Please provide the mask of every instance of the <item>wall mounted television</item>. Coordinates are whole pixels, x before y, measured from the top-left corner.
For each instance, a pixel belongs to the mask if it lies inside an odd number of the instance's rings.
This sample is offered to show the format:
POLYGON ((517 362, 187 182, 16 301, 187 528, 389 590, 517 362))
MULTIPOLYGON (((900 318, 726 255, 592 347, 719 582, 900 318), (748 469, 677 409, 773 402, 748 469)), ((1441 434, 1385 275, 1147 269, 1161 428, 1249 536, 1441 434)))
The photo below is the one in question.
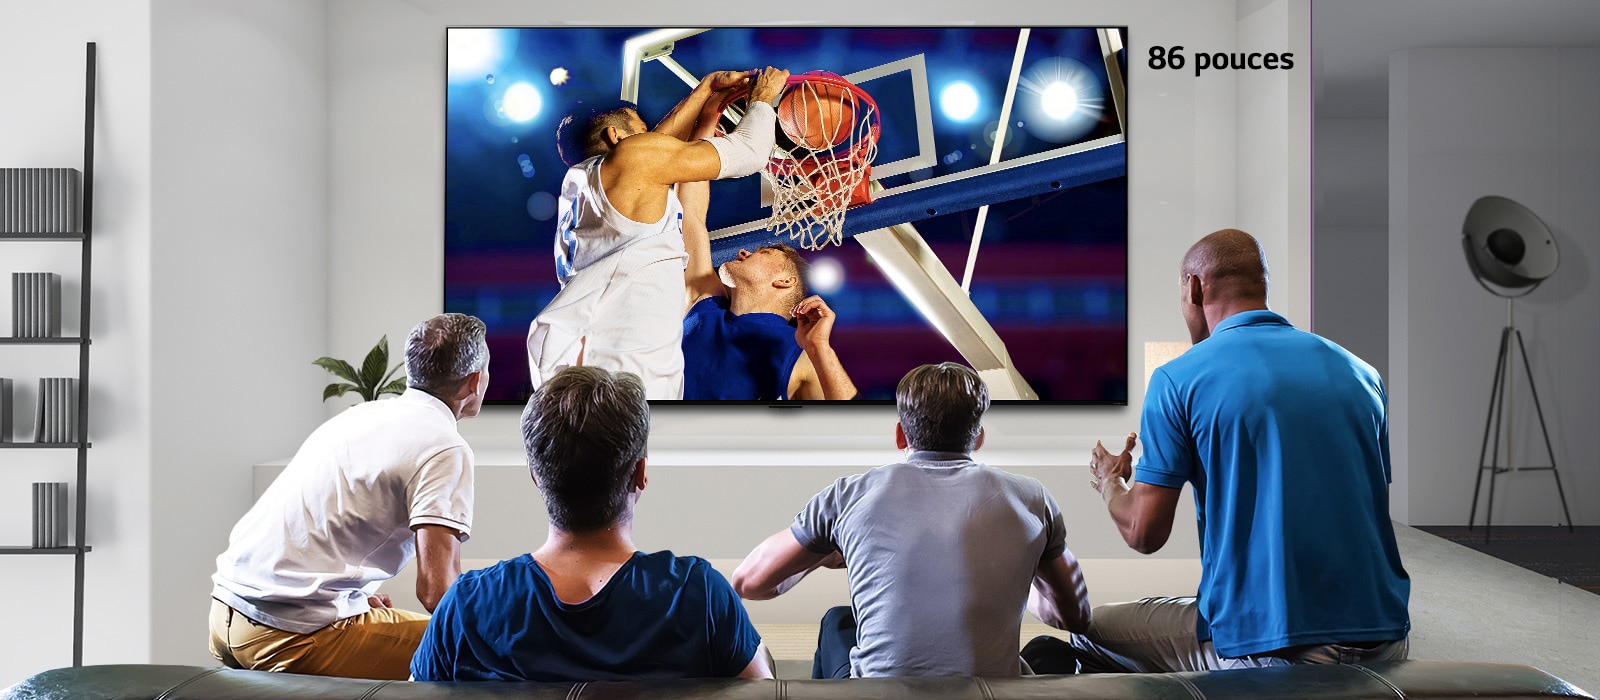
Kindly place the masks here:
MULTIPOLYGON (((576 101, 629 100, 649 127, 668 114, 708 72, 775 67, 797 74, 817 70, 837 74, 867 93, 876 104, 880 130, 870 178, 878 184, 871 202, 846 209, 840 243, 800 252, 809 264, 808 289, 823 298, 836 315, 830 343, 860 402, 892 402, 897 381, 914 366, 951 360, 979 369, 997 404, 1126 404, 1128 382, 1127 279, 1127 118, 1124 59, 1126 27, 659 27, 454 27, 447 30, 444 310, 475 315, 487 323, 492 360, 491 404, 522 404, 533 390, 529 366, 529 327, 559 293, 556 245, 566 166, 557 150, 556 125, 576 101)), ((715 265, 770 244, 794 242, 767 228, 773 189, 766 175, 712 181, 705 221, 715 265)), ((709 400, 704 387, 649 398, 658 403, 837 403, 783 395, 728 395, 709 400)), ((703 342, 682 356, 690 375, 716 361, 703 342)), ((749 371, 792 372, 781 357, 773 368, 749 371)), ((738 116, 736 108, 723 117, 729 130, 738 116)))

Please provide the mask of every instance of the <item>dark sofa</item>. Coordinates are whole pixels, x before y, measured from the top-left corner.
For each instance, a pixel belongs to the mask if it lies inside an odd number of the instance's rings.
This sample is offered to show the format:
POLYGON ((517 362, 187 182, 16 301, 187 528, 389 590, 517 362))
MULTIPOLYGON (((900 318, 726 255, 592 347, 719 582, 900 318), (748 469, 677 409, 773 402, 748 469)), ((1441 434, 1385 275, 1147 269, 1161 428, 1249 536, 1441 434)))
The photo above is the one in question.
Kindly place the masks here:
POLYGON ((1208 698, 1318 700, 1380 698, 1591 698, 1582 690, 1529 666, 1467 662, 1405 661, 1342 666, 1309 666, 1200 673, 1133 675, 1042 676, 1014 678, 933 678, 757 681, 711 680, 572 683, 423 683, 371 681, 186 666, 114 665, 59 669, 40 673, 6 690, 0 700, 210 699, 283 698, 291 700, 352 700, 524 698, 539 700, 625 700, 704 698, 732 700, 879 698, 931 698, 938 700, 1066 699, 1203 700, 1208 698))

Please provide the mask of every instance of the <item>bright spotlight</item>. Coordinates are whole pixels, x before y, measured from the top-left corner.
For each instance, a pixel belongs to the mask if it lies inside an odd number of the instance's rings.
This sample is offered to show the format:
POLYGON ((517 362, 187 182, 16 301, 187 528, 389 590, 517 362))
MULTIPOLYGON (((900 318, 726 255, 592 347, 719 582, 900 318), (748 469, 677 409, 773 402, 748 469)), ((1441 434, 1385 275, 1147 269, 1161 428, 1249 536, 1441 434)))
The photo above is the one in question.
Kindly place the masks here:
POLYGON ((811 261, 808 279, 808 283, 812 290, 819 294, 833 294, 841 289, 845 280, 844 268, 838 260, 832 257, 822 256, 811 261))
POLYGON ((451 80, 481 79, 496 68, 498 63, 515 47, 516 33, 496 29, 474 28, 455 28, 447 31, 447 72, 451 80))
POLYGON ((526 82, 519 82, 508 88, 503 99, 504 111, 506 118, 518 122, 528 122, 535 118, 538 114, 542 105, 542 98, 536 89, 530 84, 526 82))
POLYGON ((1095 131, 1107 106, 1105 96, 1096 74, 1077 61, 1063 57, 1047 57, 1024 69, 1019 79, 1019 91, 1016 104, 1022 127, 1035 138, 1058 144, 1074 143, 1095 131))
POLYGON ((563 67, 557 67, 550 72, 549 79, 552 85, 556 86, 560 86, 566 83, 570 76, 568 71, 563 67))
POLYGON ((955 121, 964 121, 972 117, 978 109, 978 94, 972 85, 962 80, 948 84, 940 93, 940 107, 946 117, 955 121))
POLYGON ((1071 116, 1078 108, 1077 90, 1070 83, 1063 81, 1058 81, 1050 84, 1045 88, 1040 97, 1042 109, 1046 115, 1053 119, 1064 120, 1071 116))

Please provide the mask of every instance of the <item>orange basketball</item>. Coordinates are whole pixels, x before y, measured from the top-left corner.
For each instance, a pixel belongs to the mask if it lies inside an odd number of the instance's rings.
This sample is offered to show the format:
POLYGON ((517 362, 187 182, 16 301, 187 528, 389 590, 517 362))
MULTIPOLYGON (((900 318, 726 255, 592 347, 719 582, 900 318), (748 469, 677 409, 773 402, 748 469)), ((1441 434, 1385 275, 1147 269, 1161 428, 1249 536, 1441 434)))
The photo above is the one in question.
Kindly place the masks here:
POLYGON ((781 127, 794 143, 816 151, 827 151, 849 141, 853 133, 855 120, 854 97, 847 88, 817 81, 808 81, 797 84, 780 99, 776 111, 781 127))

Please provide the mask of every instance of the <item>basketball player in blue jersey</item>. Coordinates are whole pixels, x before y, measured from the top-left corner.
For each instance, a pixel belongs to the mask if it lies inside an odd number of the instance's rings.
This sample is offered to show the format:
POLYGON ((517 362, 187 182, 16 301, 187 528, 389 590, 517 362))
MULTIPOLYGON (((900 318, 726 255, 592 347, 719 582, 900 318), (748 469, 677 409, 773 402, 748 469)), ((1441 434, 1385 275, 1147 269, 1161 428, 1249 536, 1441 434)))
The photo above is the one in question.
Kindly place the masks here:
MULTIPOLYGON (((705 217, 709 206, 709 182, 681 183, 678 194, 684 210, 683 239, 689 262, 682 279, 687 292, 682 341, 684 364, 684 400, 848 400, 857 397, 857 390, 828 342, 836 315, 819 296, 807 294, 805 282, 807 263, 793 248, 781 244, 761 247, 753 252, 744 250, 719 269, 713 266, 705 217)), ((704 104, 693 135, 704 138, 714 131, 721 101, 713 97, 704 104)))
POLYGON ((779 244, 742 251, 719 269, 712 266, 705 220, 709 197, 708 183, 683 183, 679 194, 685 210, 683 230, 690 261, 683 280, 688 291, 688 307, 683 322, 684 400, 850 400, 858 393, 828 341, 836 315, 818 295, 808 295, 804 281, 808 263, 791 247, 779 244))
POLYGON ((649 129, 632 103, 580 104, 557 125, 557 140, 563 160, 571 166, 562 183, 554 248, 556 269, 562 289, 532 321, 528 338, 530 373, 535 392, 564 366, 587 365, 630 372, 642 378, 649 399, 681 399, 683 372, 681 312, 685 302, 682 278, 686 256, 681 233, 682 210, 674 189, 678 183, 747 176, 760 170, 770 157, 774 136, 774 103, 782 91, 788 71, 769 68, 759 72, 724 71, 710 74, 653 129, 649 129), (750 107, 739 128, 725 135, 688 140, 708 98, 720 90, 748 87, 750 107))

